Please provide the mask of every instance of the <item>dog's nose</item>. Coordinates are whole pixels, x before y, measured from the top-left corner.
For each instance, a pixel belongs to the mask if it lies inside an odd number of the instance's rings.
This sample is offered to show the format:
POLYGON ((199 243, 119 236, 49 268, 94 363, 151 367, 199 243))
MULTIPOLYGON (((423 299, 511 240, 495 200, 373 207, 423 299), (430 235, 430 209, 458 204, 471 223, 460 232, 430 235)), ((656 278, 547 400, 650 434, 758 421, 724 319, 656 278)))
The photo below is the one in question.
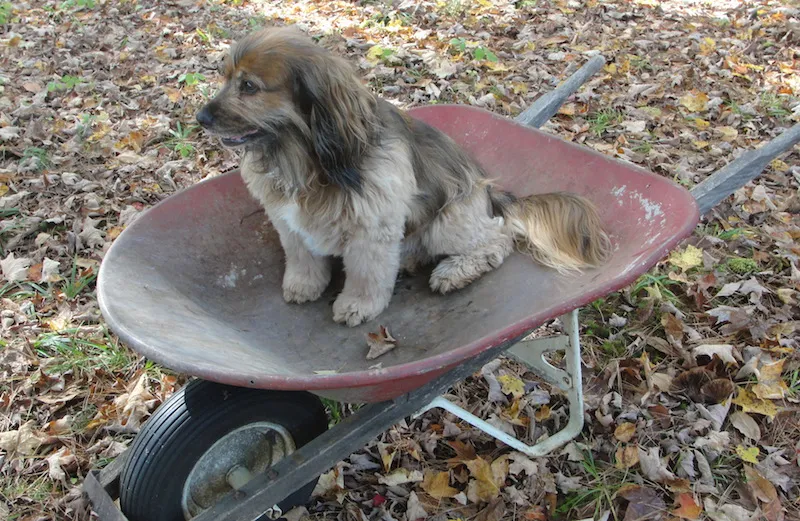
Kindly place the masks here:
POLYGON ((207 106, 201 109, 197 114, 196 118, 199 124, 206 128, 211 126, 213 122, 213 117, 210 111, 207 106))

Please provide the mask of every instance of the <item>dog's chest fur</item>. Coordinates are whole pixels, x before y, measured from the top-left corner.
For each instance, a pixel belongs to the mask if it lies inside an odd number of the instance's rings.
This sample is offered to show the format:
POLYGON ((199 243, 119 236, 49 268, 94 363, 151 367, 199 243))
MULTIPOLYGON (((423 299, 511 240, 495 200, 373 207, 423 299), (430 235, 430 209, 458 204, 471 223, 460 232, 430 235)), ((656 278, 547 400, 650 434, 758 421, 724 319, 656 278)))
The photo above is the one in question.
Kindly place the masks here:
POLYGON ((263 206, 268 216, 276 227, 282 226, 300 236, 308 249, 318 255, 342 255, 351 240, 367 238, 377 241, 402 239, 404 224, 412 211, 413 197, 416 187, 410 162, 406 151, 401 147, 390 147, 390 153, 379 160, 366 158, 361 194, 346 193, 334 186, 321 186, 311 191, 299 190, 289 185, 287 176, 283 176, 277 167, 270 167, 262 160, 245 153, 241 165, 241 174, 249 191, 263 206), (385 175, 370 175, 374 171, 385 175))

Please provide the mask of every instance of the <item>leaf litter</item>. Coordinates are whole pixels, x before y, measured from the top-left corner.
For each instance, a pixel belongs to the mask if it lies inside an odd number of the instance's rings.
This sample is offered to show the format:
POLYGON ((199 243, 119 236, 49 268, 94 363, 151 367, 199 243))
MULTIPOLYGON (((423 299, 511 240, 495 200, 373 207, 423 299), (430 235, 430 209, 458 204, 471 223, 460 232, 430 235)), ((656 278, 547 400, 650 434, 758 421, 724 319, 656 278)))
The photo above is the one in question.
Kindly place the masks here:
MULTIPOLYGON (((798 10, 788 2, 766 1, 753 8, 743 3, 574 1, 266 2, 200 0, 162 4, 94 2, 11 3, 0 41, 5 68, 0 73, 0 251, 3 347, 0 351, 0 433, 2 497, 0 508, 24 519, 89 519, 78 489, 81 477, 101 460, 119 454, 152 411, 185 382, 130 352, 102 325, 94 291, 94 274, 111 242, 146 209, 186 186, 235 168, 238 158, 192 127, 194 113, 216 87, 216 69, 229 42, 263 23, 296 23, 354 61, 373 90, 404 107, 440 103, 471 103, 509 117, 517 114, 599 51, 608 65, 569 100, 542 130, 672 178, 688 187, 800 120, 797 41, 798 10)), ((488 438, 448 414, 436 410, 394 428, 325 475, 307 512, 314 518, 364 519, 600 519, 691 518, 697 512, 716 521, 797 516, 798 383, 797 329, 798 303, 798 157, 796 149, 769 165, 764 174, 707 214, 691 239, 632 286, 582 311, 587 426, 582 437, 561 455, 531 459, 488 438), (696 490, 682 490, 690 477, 696 490)), ((451 398, 531 444, 564 426, 567 416, 564 397, 514 361, 501 359, 452 389, 451 398)), ((394 347, 388 332, 376 342, 381 350, 394 347)))

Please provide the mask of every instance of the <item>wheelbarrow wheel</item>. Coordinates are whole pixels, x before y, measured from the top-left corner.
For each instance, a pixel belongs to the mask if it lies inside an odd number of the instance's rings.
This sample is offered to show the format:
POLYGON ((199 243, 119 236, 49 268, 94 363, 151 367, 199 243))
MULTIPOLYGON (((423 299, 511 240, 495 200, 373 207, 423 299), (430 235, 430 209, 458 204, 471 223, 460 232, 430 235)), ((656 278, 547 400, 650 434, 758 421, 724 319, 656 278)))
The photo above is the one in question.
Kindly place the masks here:
MULTIPOLYGON (((328 423, 324 407, 318 398, 307 392, 283 392, 234 387, 196 379, 176 393, 153 414, 134 441, 120 480, 120 507, 130 521, 181 521, 195 516, 212 506, 228 493, 325 431, 328 423)), ((316 479, 278 504, 282 511, 307 503, 316 483, 316 479)))

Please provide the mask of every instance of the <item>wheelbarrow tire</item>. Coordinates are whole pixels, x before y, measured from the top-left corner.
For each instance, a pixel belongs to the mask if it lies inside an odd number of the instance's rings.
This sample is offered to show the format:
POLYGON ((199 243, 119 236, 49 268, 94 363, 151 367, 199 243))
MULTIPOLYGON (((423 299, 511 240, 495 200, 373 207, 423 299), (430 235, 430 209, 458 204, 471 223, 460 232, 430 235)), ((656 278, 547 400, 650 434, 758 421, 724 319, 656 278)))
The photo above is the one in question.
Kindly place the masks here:
MULTIPOLYGON (((327 429, 328 419, 323 405, 317 397, 307 392, 281 392, 229 386, 202 380, 194 380, 172 396, 151 416, 133 442, 129 458, 123 469, 120 480, 120 507, 130 521, 184 521, 184 487, 196 464, 215 443, 231 433, 240 431, 249 425, 276 424, 288 432, 296 449, 307 443, 327 429)), ((314 480, 278 504, 284 512, 294 507, 308 502, 318 479, 314 480)))

